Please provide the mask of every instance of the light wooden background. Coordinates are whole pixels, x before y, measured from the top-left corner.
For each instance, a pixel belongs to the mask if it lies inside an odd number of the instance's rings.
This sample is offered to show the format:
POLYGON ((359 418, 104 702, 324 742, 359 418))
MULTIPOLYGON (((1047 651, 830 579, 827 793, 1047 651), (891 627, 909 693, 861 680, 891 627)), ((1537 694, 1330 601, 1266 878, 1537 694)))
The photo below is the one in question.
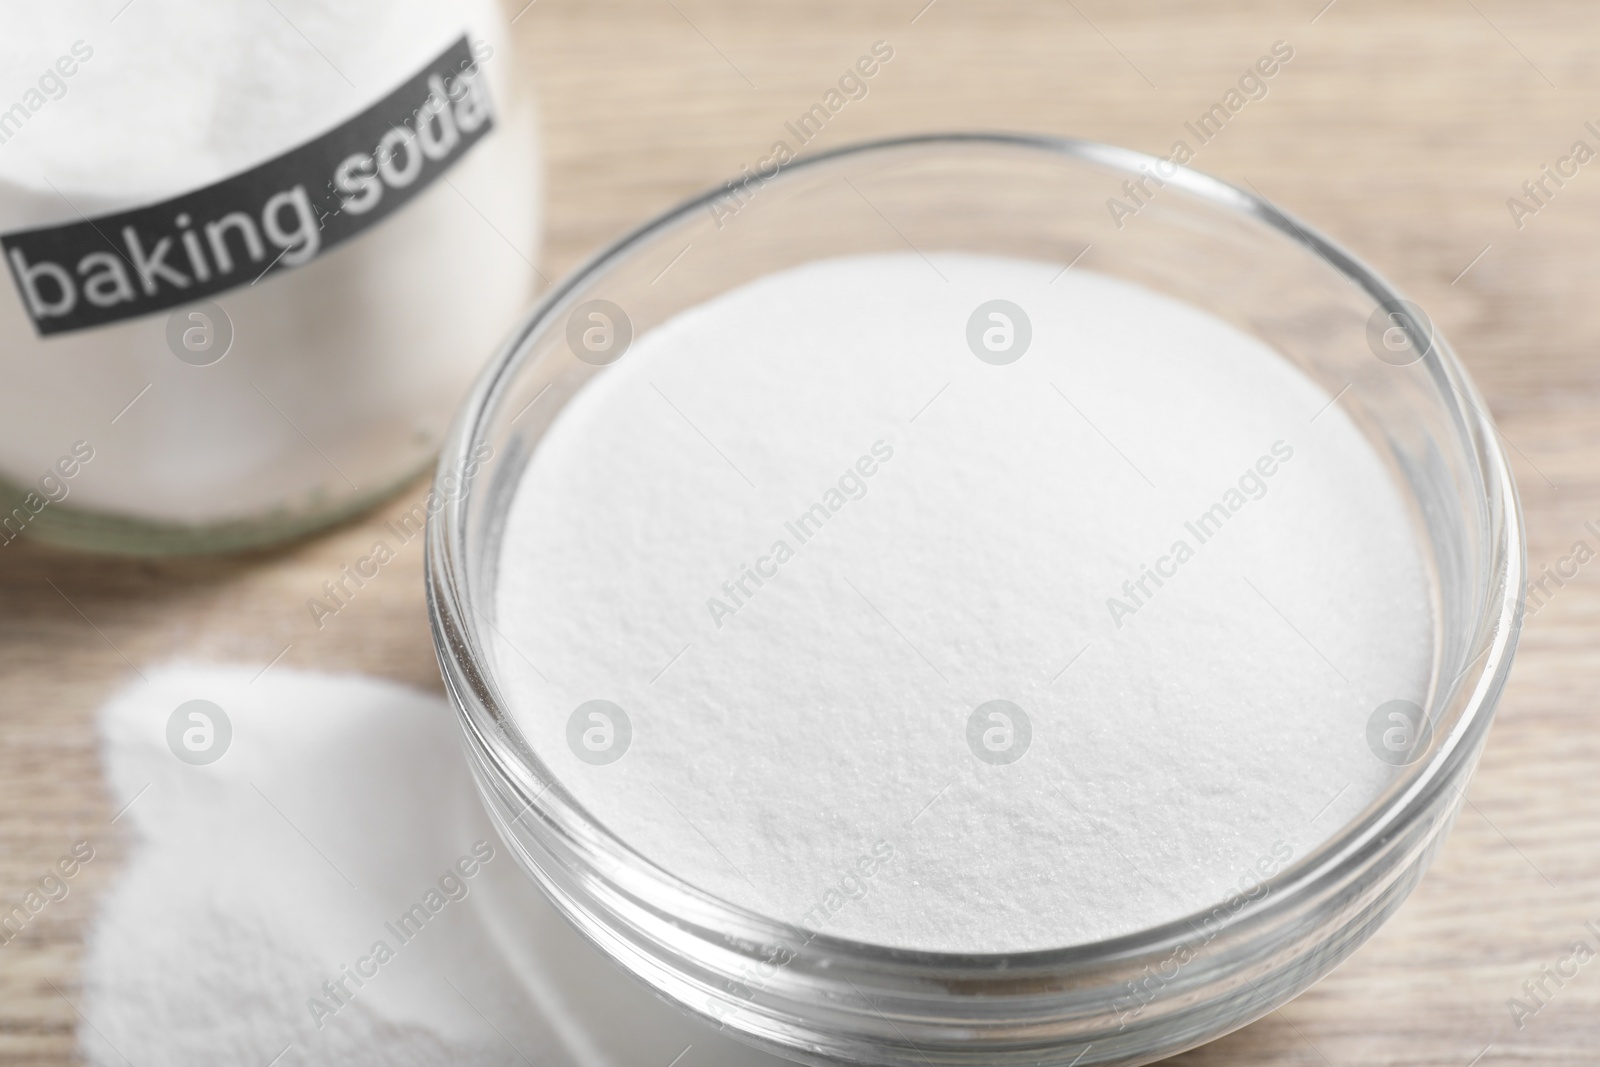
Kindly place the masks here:
MULTIPOLYGON (((1346 243, 1432 312, 1470 367, 1510 443, 1526 509, 1532 570, 1554 562, 1600 518, 1600 225, 1600 160, 1590 165, 1519 231, 1504 202, 1581 137, 1600 147, 1583 122, 1600 119, 1600 4, 1488 0, 1136 0, 917 0, 535 0, 515 21, 521 56, 542 96, 549 161, 549 232, 541 263, 552 278, 626 228, 753 161, 876 39, 891 42, 896 57, 813 147, 909 131, 989 127, 1074 134, 1160 152, 1277 39, 1292 43, 1296 58, 1196 161, 1201 168, 1257 189, 1346 243)), ((1600 962, 1592 962, 1520 1030, 1506 1008, 1524 980, 1563 957, 1600 907, 1600 562, 1592 563, 1528 623, 1511 683, 1465 811, 1433 871, 1400 914, 1335 974, 1275 1015, 1177 1061, 1189 1065, 1600 1065, 1600 962)), ((19 544, 0 550, 0 901, 16 897, 80 836, 102 848, 65 902, 49 907, 17 942, 0 948, 0 1061, 57 1064, 73 1060, 74 1011, 52 985, 71 993, 93 899, 115 873, 117 849, 93 741, 92 712, 131 666, 178 658, 362 671, 437 690, 415 542, 320 633, 304 608, 305 598, 370 545, 382 520, 422 495, 419 484, 398 504, 291 549, 228 560, 150 563, 100 560, 19 544)))

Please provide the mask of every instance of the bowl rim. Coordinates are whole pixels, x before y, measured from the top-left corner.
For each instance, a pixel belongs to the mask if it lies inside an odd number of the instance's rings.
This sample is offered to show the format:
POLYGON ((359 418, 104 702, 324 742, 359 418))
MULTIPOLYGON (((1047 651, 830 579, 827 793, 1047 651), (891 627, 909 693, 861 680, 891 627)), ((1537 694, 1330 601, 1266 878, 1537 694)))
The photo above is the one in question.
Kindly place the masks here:
MULTIPOLYGON (((1261 924, 1358 870, 1390 841, 1430 815, 1442 790, 1455 788, 1458 773, 1475 760, 1512 664, 1522 621, 1526 558, 1521 510, 1508 459, 1480 397, 1442 334, 1434 329, 1424 362, 1473 457, 1491 545, 1489 587, 1503 586, 1504 596, 1479 604, 1469 650, 1483 646, 1455 680, 1435 693, 1428 711, 1446 705, 1452 692, 1464 707, 1450 733, 1436 736, 1432 754, 1406 769, 1410 781, 1381 808, 1364 812, 1319 846, 1258 883, 1267 890, 1218 921, 1210 908, 1122 935, 1064 946, 986 953, 900 948, 810 930, 718 897, 655 863, 609 829, 566 793, 558 776, 536 758, 532 767, 495 732, 511 727, 510 715, 492 716, 485 680, 492 673, 471 613, 465 575, 457 571, 469 552, 465 525, 470 488, 451 494, 428 520, 424 564, 431 629, 445 684, 464 730, 499 762, 511 761, 547 786, 534 798, 523 798, 545 826, 581 825, 588 843, 606 842, 606 850, 585 858, 595 870, 602 855, 651 887, 647 905, 667 912, 661 901, 692 900, 733 927, 832 960, 875 970, 977 975, 1069 970, 1164 951, 1189 939, 1202 922, 1219 933, 1261 924)), ((867 140, 796 158, 762 181, 769 184, 840 161, 908 149, 957 146, 1038 151, 1138 176, 1160 165, 1160 179, 1209 203, 1266 224, 1315 255, 1381 305, 1405 299, 1399 291, 1351 253, 1261 196, 1196 170, 1139 151, 1072 137, 999 131, 951 131, 867 140)), ((532 340, 577 289, 656 235, 728 194, 729 182, 694 195, 623 234, 574 269, 544 293, 477 377, 442 447, 434 483, 461 475, 510 384, 529 356, 532 340)), ((638 882, 631 879, 626 893, 638 897, 638 882)))

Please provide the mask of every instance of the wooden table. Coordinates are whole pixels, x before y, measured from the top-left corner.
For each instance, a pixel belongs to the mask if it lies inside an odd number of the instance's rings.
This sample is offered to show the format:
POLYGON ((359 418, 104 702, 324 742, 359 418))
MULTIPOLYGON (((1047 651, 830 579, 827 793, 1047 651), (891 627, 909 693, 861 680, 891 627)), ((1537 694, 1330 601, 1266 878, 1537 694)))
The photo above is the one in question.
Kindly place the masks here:
MULTIPOLYGON (((547 274, 554 278, 622 230, 752 162, 876 40, 890 42, 895 58, 812 147, 910 131, 999 127, 1078 135, 1160 153, 1275 43, 1289 42, 1295 57, 1198 158, 1196 166, 1261 191, 1345 243, 1432 312, 1480 384, 1510 446, 1521 488, 1534 573, 1594 536, 1582 522, 1600 519, 1600 316, 1592 312, 1600 285, 1600 161, 1585 167, 1519 227, 1506 201, 1581 138, 1600 150, 1600 73, 1593 61, 1600 7, 1575 0, 1234 0, 1230 2, 1073 0, 821 0, 783 5, 716 0, 537 0, 519 14, 514 29, 542 95, 549 158, 547 274)), ((20 543, 0 550, 0 899, 12 900, 80 836, 104 843, 67 898, 0 951, 0 1055, 7 1064, 72 1061, 75 1012, 53 986, 73 989, 87 920, 118 862, 92 726, 95 708, 137 665, 175 658, 367 672, 438 690, 415 543, 319 632, 304 600, 370 545, 380 524, 422 494, 417 484, 398 502, 299 546, 234 559, 151 562, 96 559, 20 543)), ((1251 1027, 1175 1061, 1193 1065, 1600 1064, 1600 962, 1592 963, 1519 1029, 1506 1005, 1527 978, 1562 958, 1600 912, 1600 717, 1600 563, 1590 563, 1529 621, 1495 729, 1455 831, 1420 890, 1365 948, 1310 992, 1251 1027)))

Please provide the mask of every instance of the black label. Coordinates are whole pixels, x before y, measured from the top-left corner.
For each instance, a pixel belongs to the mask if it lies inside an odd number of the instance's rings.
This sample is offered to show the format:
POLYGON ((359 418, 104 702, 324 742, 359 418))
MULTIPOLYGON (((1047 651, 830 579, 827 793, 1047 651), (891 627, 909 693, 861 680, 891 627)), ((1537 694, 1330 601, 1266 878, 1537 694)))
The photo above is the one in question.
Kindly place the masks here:
POLYGON ((158 204, 78 222, 2 235, 0 241, 23 303, 41 336, 78 330, 183 305, 303 265, 398 210, 452 167, 494 125, 487 86, 465 35, 396 91, 344 124, 272 160, 217 183, 158 204))

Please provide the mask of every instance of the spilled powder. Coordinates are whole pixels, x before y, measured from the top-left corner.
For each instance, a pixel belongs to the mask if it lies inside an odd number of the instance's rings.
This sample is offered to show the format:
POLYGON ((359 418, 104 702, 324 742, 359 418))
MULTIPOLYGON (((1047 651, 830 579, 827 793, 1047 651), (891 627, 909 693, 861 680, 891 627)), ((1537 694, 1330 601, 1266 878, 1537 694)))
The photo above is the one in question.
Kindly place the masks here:
POLYGON ((366 678, 250 668, 174 665, 151 671, 111 701, 100 716, 108 787, 118 807, 131 801, 115 827, 131 836, 129 861, 99 905, 83 965, 79 1037, 83 1057, 92 1065, 505 1064, 594 1067, 667 1062, 692 1043, 695 1063, 728 1066, 776 1063, 679 1016, 616 970, 564 923, 519 870, 481 811, 447 705, 437 698, 366 678), (203 767, 180 761, 167 742, 168 719, 179 706, 200 698, 223 708, 233 733, 221 758, 203 767), (357 970, 375 972, 359 985, 347 975, 357 970), (345 979, 337 999, 324 986, 345 979))
POLYGON ((659 865, 725 899, 815 930, 893 946, 977 952, 1047 948, 1125 934, 1235 898, 1310 852, 1374 799, 1394 773, 1367 747, 1366 720, 1383 701, 1425 699, 1433 661, 1428 582, 1407 512, 1382 462, 1331 395, 1262 344, 1216 317, 1138 287, 1079 269, 1005 259, 908 253, 817 262, 757 280, 650 330, 567 406, 532 455, 504 524, 496 594, 496 665, 528 739, 590 812, 659 865), (1032 325, 1029 348, 1008 366, 981 360, 969 344, 968 316, 995 298, 1021 306, 1032 325), (600 763, 583 747, 616 744, 617 723, 591 717, 598 699, 620 708, 632 733, 620 758, 600 763))

